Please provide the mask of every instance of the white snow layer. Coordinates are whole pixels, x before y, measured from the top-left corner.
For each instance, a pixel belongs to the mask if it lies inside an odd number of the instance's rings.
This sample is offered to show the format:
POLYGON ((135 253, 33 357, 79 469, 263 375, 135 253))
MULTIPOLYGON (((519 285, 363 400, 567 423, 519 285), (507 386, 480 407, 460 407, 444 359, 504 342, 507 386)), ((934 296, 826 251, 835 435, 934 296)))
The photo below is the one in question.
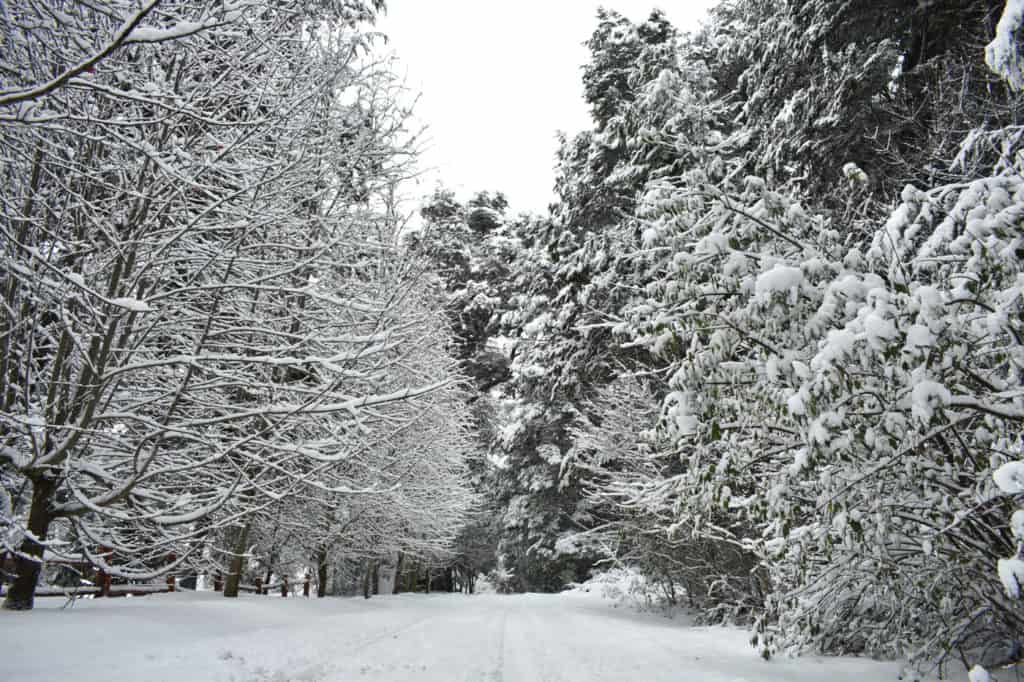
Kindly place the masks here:
POLYGON ((1011 517, 1010 526, 1012 532, 1015 538, 1024 542, 1024 509, 1019 510, 1015 511, 1011 517))
POLYGON ((998 575, 1007 594, 1010 598, 1017 599, 1021 598, 1024 585, 1024 560, 1017 558, 1010 558, 998 560, 998 575))
POLYGON ((787 292, 793 288, 799 286, 804 280, 803 274, 799 268, 777 264, 772 269, 758 276, 755 285, 755 291, 757 295, 761 295, 773 292, 787 292))
POLYGON ((1024 494, 1024 461, 1013 461, 1001 465, 993 474, 993 480, 1002 492, 1009 494, 1024 494))
POLYGON ((0 652, 4 679, 31 682, 67 679, 77 682, 251 680, 305 680, 315 682, 418 680, 424 682, 460 680, 551 681, 669 681, 734 682, 740 680, 767 682, 870 682, 896 679, 900 665, 853 658, 760 659, 743 629, 693 626, 682 617, 671 619, 618 607, 594 594, 465 596, 446 594, 314 599, 244 596, 232 601, 210 592, 156 595, 132 599, 80 601, 73 609, 59 610, 64 599, 39 599, 33 613, 0 612, 0 652))
POLYGON ((138 27, 132 30, 126 39, 126 43, 147 42, 160 42, 177 39, 195 34, 209 25, 198 22, 187 22, 183 21, 173 26, 164 28, 150 27, 138 27))
POLYGON ((1005 79, 1012 89, 1019 91, 1024 89, 1024 58, 1018 48, 1018 41, 1024 21, 1024 0, 1007 0, 1002 14, 998 23, 995 37, 986 47, 985 54, 986 62, 991 70, 1005 79))
POLYGON ((914 386, 911 394, 912 404, 912 413, 917 416, 925 422, 930 421, 936 408, 948 407, 952 401, 952 396, 946 387, 934 381, 928 380, 922 380, 914 386))
POLYGON ((128 310, 132 312, 144 313, 148 312, 152 312, 152 308, 148 304, 141 300, 129 297, 123 297, 119 298, 110 299, 110 303, 114 305, 128 310))
POLYGON ((991 682, 991 677, 985 669, 976 665, 969 671, 969 682, 991 682))

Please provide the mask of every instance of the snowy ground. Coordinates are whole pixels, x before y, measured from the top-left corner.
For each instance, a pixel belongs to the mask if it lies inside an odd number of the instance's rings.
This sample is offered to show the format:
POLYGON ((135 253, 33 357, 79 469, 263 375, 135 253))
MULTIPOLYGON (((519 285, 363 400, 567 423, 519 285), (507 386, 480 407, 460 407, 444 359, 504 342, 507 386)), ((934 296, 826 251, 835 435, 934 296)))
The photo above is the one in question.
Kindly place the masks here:
POLYGON ((423 595, 378 596, 371 599, 288 599, 248 596, 232 601, 211 593, 180 593, 136 598, 80 601, 73 610, 60 610, 63 599, 41 599, 33 613, 0 612, 0 678, 21 682, 60 680, 110 682, 147 680, 200 681, 327 682, 389 680, 520 682, 567 681, 822 682, 895 681, 899 666, 858 659, 799 659, 762 661, 747 644, 747 634, 741 630, 689 626, 686 621, 636 613, 589 594, 503 596, 423 595))

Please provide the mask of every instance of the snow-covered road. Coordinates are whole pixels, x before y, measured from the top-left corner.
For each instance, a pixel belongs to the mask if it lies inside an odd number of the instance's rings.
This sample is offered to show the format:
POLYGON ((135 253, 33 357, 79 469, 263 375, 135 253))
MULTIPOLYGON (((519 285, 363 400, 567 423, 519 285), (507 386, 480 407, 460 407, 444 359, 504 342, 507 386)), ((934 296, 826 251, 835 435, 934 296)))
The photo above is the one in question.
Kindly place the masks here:
POLYGON ((859 682, 896 679, 898 665, 863 660, 806 658, 763 662, 747 644, 747 633, 737 629, 693 627, 682 620, 639 614, 588 594, 498 596, 406 595, 356 599, 305 600, 247 596, 232 602, 209 593, 181 593, 140 598, 81 602, 72 610, 58 611, 59 601, 45 599, 33 613, 0 612, 0 679, 22 682, 61 680, 116 682, 128 680, 314 682, 420 680, 428 682, 663 681, 725 682, 754 681, 859 682))

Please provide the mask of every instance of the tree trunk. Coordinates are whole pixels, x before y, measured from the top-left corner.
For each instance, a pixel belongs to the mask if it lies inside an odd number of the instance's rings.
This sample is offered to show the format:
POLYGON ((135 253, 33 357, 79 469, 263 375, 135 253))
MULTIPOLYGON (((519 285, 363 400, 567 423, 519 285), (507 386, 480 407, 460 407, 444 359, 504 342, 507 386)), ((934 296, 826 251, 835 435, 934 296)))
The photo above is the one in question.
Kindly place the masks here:
POLYGON ((57 481, 47 477, 40 477, 33 482, 33 490, 27 527, 31 535, 23 540, 20 547, 20 555, 13 557, 16 575, 9 589, 2 608, 12 610, 28 610, 33 608, 36 586, 41 568, 44 548, 41 542, 45 542, 53 518, 50 514, 49 505, 57 486, 57 481))
POLYGON ((269 585, 271 584, 271 580, 273 573, 272 569, 268 566, 263 583, 265 589, 269 589, 269 585))
POLYGON ((328 572, 327 561, 327 546, 321 546, 318 551, 317 562, 317 575, 318 579, 317 592, 317 597, 322 598, 326 596, 328 572))
MULTIPOLYGON (((95 585, 99 588, 98 596, 103 597, 110 597, 112 578, 103 568, 97 568, 94 578, 95 585)), ((98 546, 97 551, 99 556, 103 557, 105 562, 111 566, 113 562, 113 550, 105 546, 98 546)))
POLYGON ((430 595, 431 589, 431 582, 432 572, 429 566, 426 570, 426 593, 430 595))
POLYGON ((407 580, 406 591, 415 593, 417 584, 418 572, 418 563, 414 562, 412 566, 412 570, 408 573, 407 580))
POLYGON ((373 568, 373 564, 372 560, 368 560, 364 574, 362 587, 363 589, 363 595, 365 599, 369 599, 371 595, 370 585, 370 581, 373 568))
POLYGON ((373 564, 372 579, 372 591, 374 595, 379 595, 379 561, 374 560, 372 566, 373 564))
POLYGON ((397 560, 393 584, 392 594, 400 594, 401 576, 404 558, 403 554, 399 551, 397 560))
POLYGON ((250 530, 250 526, 247 522, 241 530, 234 547, 234 554, 232 557, 229 569, 229 573, 225 582, 223 594, 225 597, 236 598, 238 595, 244 563, 244 557, 247 547, 248 537, 250 530))

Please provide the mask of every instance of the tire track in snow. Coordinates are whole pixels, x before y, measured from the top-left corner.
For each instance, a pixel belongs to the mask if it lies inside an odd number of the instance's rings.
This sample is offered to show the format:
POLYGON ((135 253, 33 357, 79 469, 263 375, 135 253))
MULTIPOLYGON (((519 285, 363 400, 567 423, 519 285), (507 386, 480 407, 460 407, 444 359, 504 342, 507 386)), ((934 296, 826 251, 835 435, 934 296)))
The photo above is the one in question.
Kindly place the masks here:
POLYGON ((419 618, 398 628, 390 629, 380 633, 368 636, 363 638, 342 643, 341 648, 341 653, 348 654, 356 653, 356 651, 365 647, 381 642, 390 638, 394 639, 428 621, 436 620, 444 615, 443 613, 438 613, 419 618))

